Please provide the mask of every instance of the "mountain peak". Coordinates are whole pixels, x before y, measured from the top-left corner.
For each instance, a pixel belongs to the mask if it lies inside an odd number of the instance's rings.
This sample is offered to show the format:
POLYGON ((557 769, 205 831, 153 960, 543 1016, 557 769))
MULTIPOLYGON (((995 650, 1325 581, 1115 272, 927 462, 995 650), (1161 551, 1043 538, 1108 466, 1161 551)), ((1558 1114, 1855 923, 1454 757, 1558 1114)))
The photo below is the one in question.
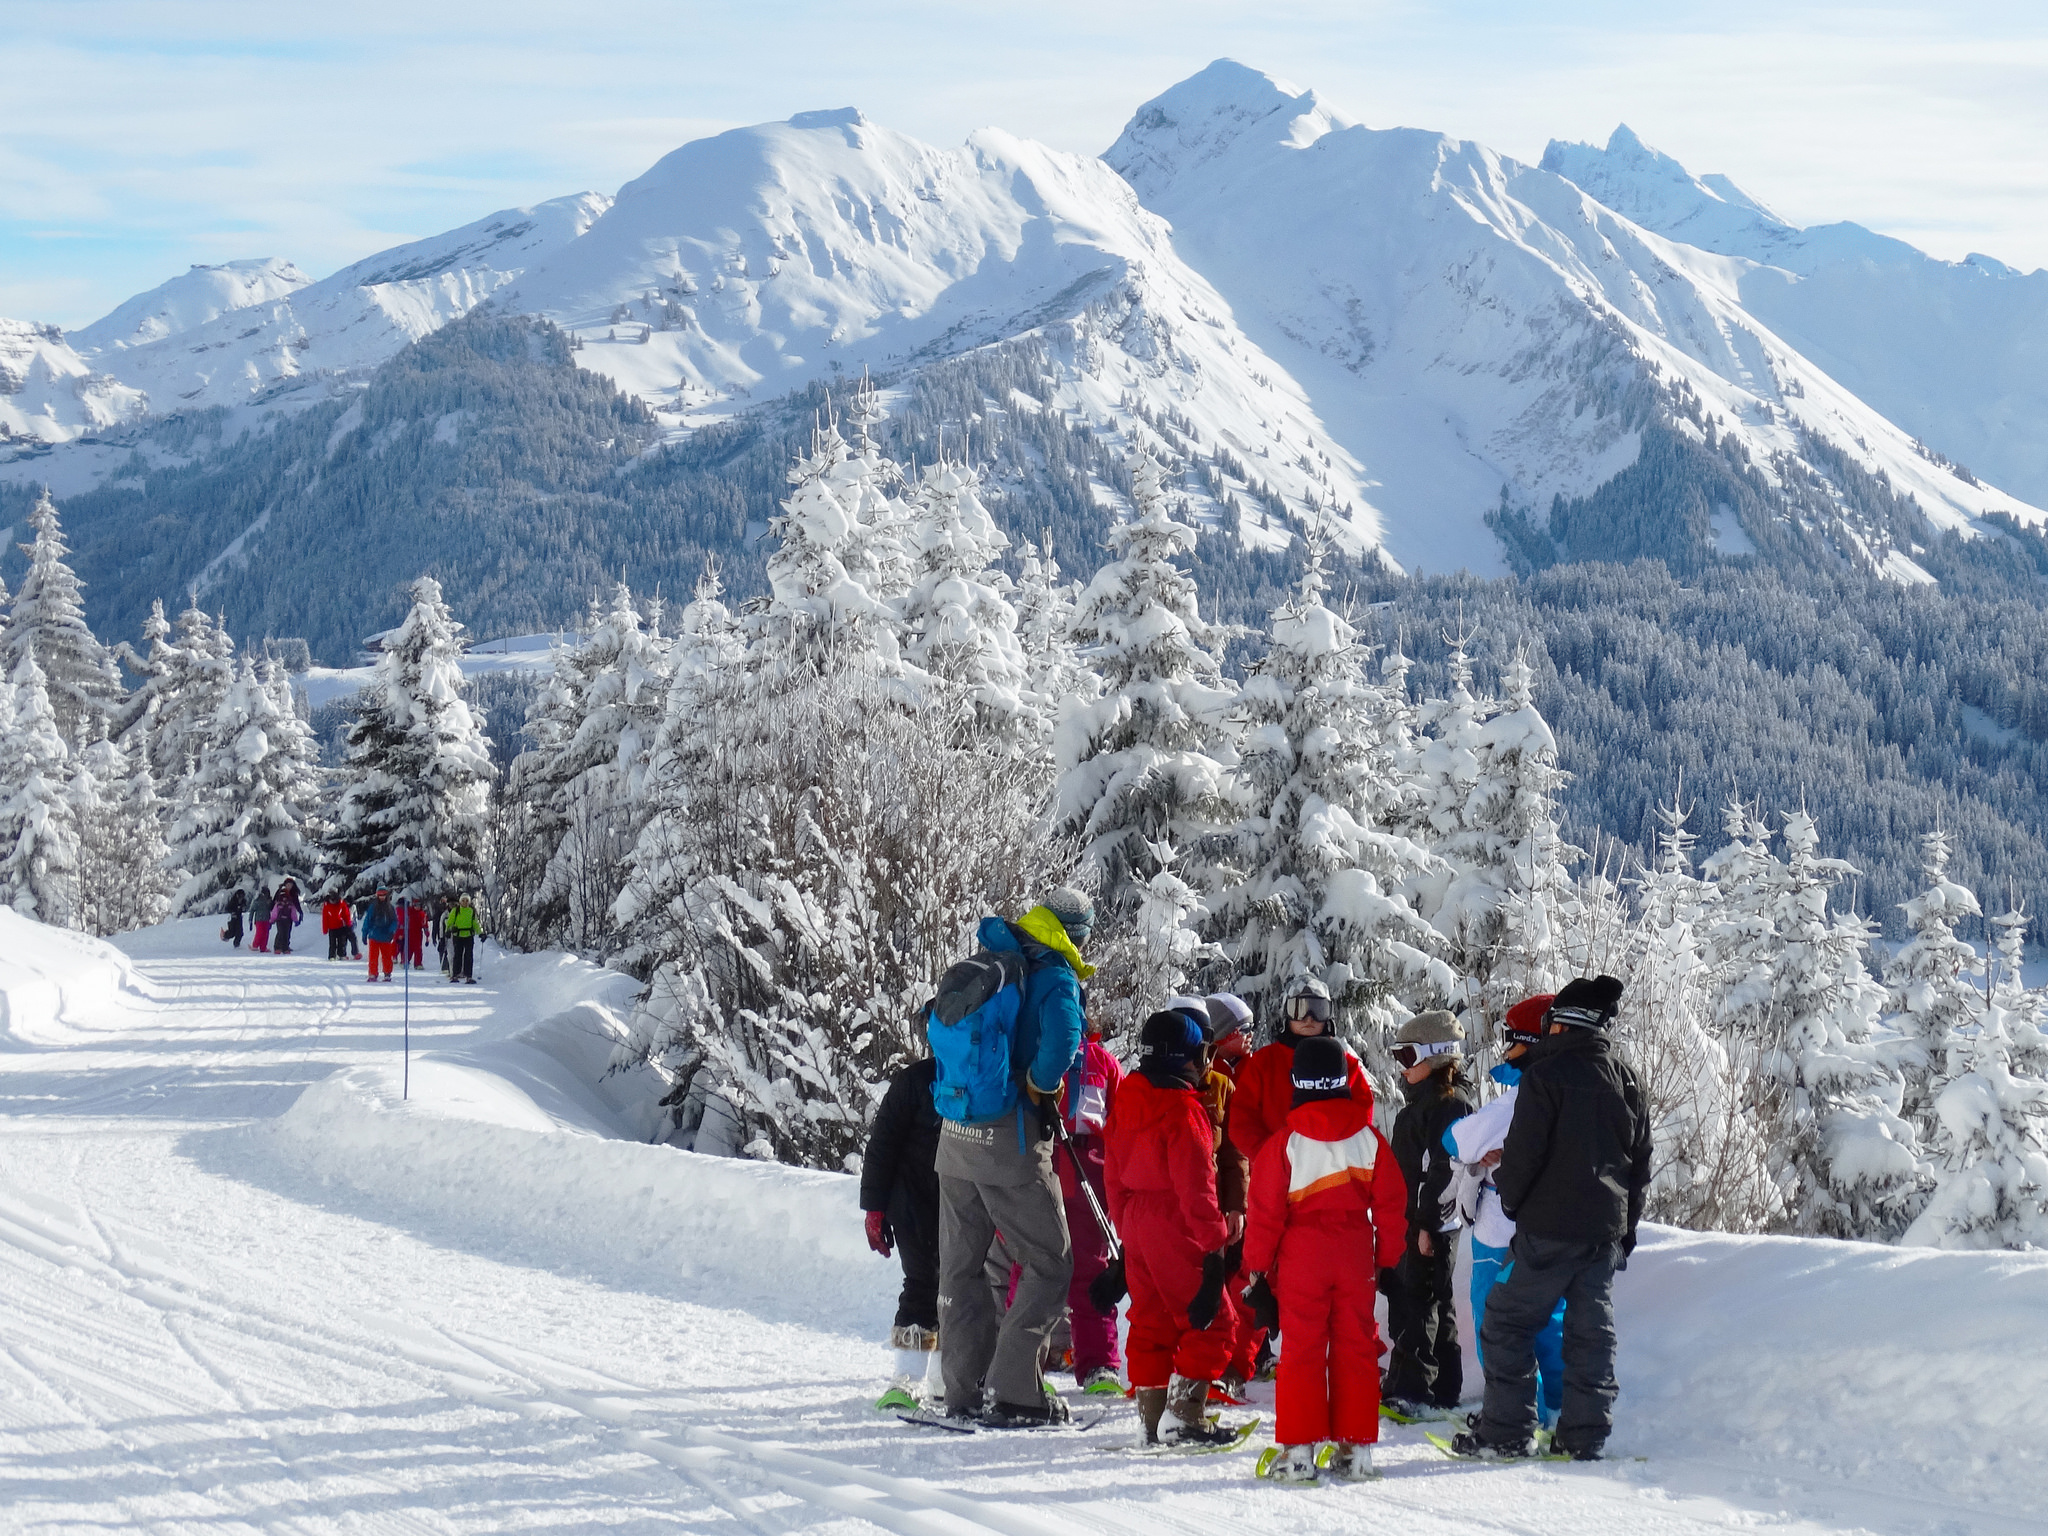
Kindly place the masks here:
POLYGON ((1220 59, 1140 106, 1104 157, 1145 199, 1157 194, 1174 180, 1251 138, 1302 146, 1347 123, 1324 107, 1313 93, 1231 59, 1220 59))
POLYGON ((1725 226, 1789 228, 1779 216, 1723 175, 1694 176, 1680 161, 1648 144, 1626 124, 1618 124, 1603 149, 1586 143, 1551 140, 1542 158, 1541 169, 1565 177, 1610 209, 1653 231, 1714 248, 1709 230, 1723 231, 1725 226))

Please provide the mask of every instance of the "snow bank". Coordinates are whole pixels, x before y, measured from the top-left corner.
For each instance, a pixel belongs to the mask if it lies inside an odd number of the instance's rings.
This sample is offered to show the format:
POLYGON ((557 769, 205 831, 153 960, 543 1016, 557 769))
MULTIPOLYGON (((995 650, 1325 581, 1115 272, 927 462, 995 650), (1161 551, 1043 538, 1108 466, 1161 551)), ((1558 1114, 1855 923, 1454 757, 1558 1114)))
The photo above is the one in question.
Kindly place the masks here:
POLYGON ((1765 1469, 1793 1468, 1853 1482, 1870 1491, 1922 1497, 1936 1490, 1966 1503, 1986 1495, 2008 1508, 2025 1504, 2028 1495, 2048 1501, 2048 1254, 1937 1252, 1808 1239, 1732 1236, 1647 1228, 1644 1243, 1616 1285, 1621 1339, 1617 1449, 1723 1456, 1765 1469))
POLYGON ((148 993, 127 957, 108 943, 77 932, 49 927, 0 907, 0 1043, 43 1046, 67 1043, 76 1024, 122 1008, 148 993))
POLYGON ((605 1076, 634 983, 563 956, 506 956, 519 975, 503 985, 543 1018, 502 1038, 413 1056, 408 1099, 399 1062, 351 1067, 312 1086, 263 1135, 280 1162, 321 1183, 349 1186, 396 1219, 499 1256, 777 1317, 870 1334, 887 1323, 898 1274, 866 1249, 853 1178, 691 1153, 647 1142, 660 1120, 653 1082, 644 1075, 605 1076))

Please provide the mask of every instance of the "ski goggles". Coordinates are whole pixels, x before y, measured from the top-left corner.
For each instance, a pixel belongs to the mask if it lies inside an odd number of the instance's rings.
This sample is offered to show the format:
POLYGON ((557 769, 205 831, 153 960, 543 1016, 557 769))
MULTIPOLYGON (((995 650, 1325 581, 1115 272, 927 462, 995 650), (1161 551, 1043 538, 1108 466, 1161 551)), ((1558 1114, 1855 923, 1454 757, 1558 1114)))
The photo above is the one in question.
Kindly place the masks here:
POLYGON ((1291 1022, 1311 1019, 1327 1023, 1331 1015, 1331 1004, 1329 999, 1307 994, 1289 998, 1285 1005, 1286 1017, 1291 1022))
POLYGON ((1424 1043, 1404 1043, 1394 1046, 1391 1051, 1392 1059, 1405 1070, 1413 1067, 1422 1061, 1446 1054, 1461 1054, 1460 1041, 1448 1041, 1424 1043))

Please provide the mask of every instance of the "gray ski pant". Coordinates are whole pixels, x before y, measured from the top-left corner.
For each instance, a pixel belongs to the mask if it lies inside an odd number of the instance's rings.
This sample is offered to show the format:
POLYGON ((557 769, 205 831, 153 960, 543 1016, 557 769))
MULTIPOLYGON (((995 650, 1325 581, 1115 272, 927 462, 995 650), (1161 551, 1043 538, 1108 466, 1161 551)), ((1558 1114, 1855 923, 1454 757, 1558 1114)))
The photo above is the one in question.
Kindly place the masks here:
POLYGON ((1513 1445, 1529 1440, 1538 1426, 1536 1340, 1562 1299, 1566 1302, 1563 1339, 1563 1400, 1555 1435, 1555 1446, 1566 1451, 1599 1450, 1609 1436, 1618 1388, 1614 1370, 1617 1341, 1612 1300, 1613 1277, 1625 1261, 1620 1243, 1549 1239, 1519 1232, 1512 1242, 1512 1271, 1487 1296, 1480 1340, 1485 1370, 1485 1395, 1477 1435, 1490 1445, 1513 1445))
POLYGON ((1048 1166, 1042 1179, 1020 1184, 990 1184, 941 1175, 940 1272, 939 1294, 941 1350, 947 1412, 959 1415, 980 1411, 984 1384, 999 1402, 1022 1405, 1042 1402, 1040 1359, 1052 1329, 1065 1308, 1072 1267, 1071 1243, 1058 1181, 1048 1166), (1004 1314, 984 1272, 991 1244, 998 1230, 1021 1271, 1009 1310, 1004 1314))

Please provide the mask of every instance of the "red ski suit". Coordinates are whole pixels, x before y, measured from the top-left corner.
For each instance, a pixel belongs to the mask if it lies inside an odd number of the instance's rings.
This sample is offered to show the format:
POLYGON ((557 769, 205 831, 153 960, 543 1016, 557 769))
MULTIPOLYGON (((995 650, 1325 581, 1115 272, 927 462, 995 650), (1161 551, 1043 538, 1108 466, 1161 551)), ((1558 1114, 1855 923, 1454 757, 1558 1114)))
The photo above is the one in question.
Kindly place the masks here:
POLYGON ((1277 1299, 1284 1349, 1278 1373, 1276 1440, 1285 1446, 1321 1442, 1374 1443, 1378 1437, 1380 1347, 1374 1313, 1378 1270, 1399 1263, 1405 1250, 1407 1189, 1389 1145, 1371 1125, 1370 1108, 1350 1098, 1312 1102, 1294 1108, 1254 1161, 1247 1232, 1246 1269, 1267 1274, 1277 1299))
MULTIPOLYGON (((1236 1075, 1235 1090, 1230 1097, 1227 1134, 1232 1144, 1247 1158, 1255 1161, 1266 1142, 1284 1124, 1292 1107, 1293 1087, 1292 1082, 1293 1044, 1283 1038, 1260 1049, 1244 1062, 1236 1075)), ((1372 1090, 1356 1055, 1346 1051, 1352 1098, 1370 1110, 1373 1102, 1372 1090)))
POLYGON ((1193 1330, 1186 1313, 1201 1285, 1204 1256, 1224 1249, 1227 1229, 1216 1197, 1214 1135, 1205 1102, 1192 1087, 1174 1079, 1166 1088, 1135 1072, 1120 1082, 1107 1124, 1105 1182, 1109 1212, 1123 1241, 1130 1298, 1127 1363, 1133 1387, 1166 1387, 1172 1374, 1195 1380, 1216 1380, 1228 1364, 1233 1335, 1231 1310, 1220 1305, 1209 1329, 1193 1330))

